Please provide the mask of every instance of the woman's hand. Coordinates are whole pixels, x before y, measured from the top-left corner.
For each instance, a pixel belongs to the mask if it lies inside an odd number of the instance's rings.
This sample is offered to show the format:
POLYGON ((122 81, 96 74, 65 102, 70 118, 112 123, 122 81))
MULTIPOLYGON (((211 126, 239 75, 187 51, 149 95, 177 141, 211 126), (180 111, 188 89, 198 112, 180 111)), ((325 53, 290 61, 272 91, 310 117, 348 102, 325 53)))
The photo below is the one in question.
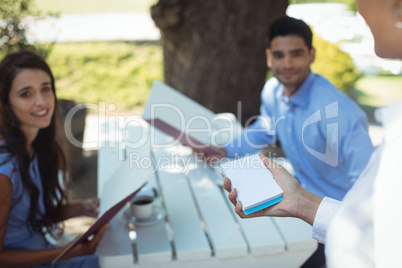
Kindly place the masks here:
POLYGON ((80 200, 75 200, 71 201, 64 207, 64 211, 63 220, 66 220, 75 217, 82 216, 97 217, 97 216, 99 212, 99 206, 100 200, 97 198, 92 198, 88 199, 80 200))
POLYGON ((283 191, 283 200, 277 204, 251 214, 245 215, 243 211, 241 202, 236 200, 237 193, 236 189, 231 189, 231 183, 228 177, 224 179, 224 187, 229 193, 228 198, 235 206, 235 212, 242 218, 248 218, 265 216, 286 217, 297 217, 302 219, 311 224, 313 223, 316 211, 322 199, 322 198, 303 189, 295 178, 284 168, 263 155, 264 154, 259 154, 265 165, 272 173, 275 180, 283 191))
MULTIPOLYGON (((110 224, 106 224, 100 228, 93 236, 92 239, 88 240, 85 241, 76 246, 62 258, 63 260, 72 258, 74 257, 91 255, 95 253, 100 241, 103 236, 109 225, 110 224)), ((67 247, 72 243, 74 243, 74 241, 72 241, 72 242, 63 247, 63 250, 67 247)))
POLYGON ((89 199, 86 199, 81 201, 82 207, 82 215, 92 217, 97 217, 97 216, 99 212, 99 206, 100 202, 99 198, 93 198, 89 199))

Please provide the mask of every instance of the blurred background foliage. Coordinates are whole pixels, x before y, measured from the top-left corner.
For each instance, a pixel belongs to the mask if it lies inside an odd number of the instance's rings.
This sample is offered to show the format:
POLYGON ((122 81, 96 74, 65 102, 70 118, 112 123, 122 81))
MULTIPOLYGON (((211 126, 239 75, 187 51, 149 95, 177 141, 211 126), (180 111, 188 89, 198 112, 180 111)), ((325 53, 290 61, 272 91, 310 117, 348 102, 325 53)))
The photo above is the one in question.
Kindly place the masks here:
POLYGON ((34 4, 32 0, 1 0, 0 7, 0 55, 3 55, 20 50, 27 50, 34 51, 46 58, 52 49, 52 44, 32 44, 27 38, 26 32, 28 25, 24 18, 31 16, 38 18, 48 15, 56 16, 56 13, 49 13, 45 14, 35 9, 34 4))
POLYGON ((58 97, 78 100, 84 102, 96 103, 103 101, 116 104, 119 110, 127 110, 135 107, 144 105, 147 99, 151 85, 155 79, 163 81, 162 49, 159 45, 149 44, 142 45, 131 42, 93 42, 85 43, 55 44, 54 48, 48 60, 57 81, 57 87, 58 97))
MULTIPOLYGON (((48 59, 57 80, 58 96, 62 98, 75 99, 85 102, 95 103, 102 101, 114 103, 121 109, 128 109, 144 105, 147 99, 152 82, 156 79, 163 81, 163 57, 162 48, 155 44, 137 44, 133 42, 93 42, 87 43, 55 44, 53 50, 48 59)), ((317 50, 316 62, 311 66, 313 70, 323 75, 336 85, 341 91, 350 94, 356 81, 360 78, 361 74, 356 68, 350 55, 340 50, 338 46, 322 39, 315 34, 314 45, 317 50)))
POLYGON ((323 39, 318 35, 314 33, 313 41, 313 45, 316 49, 316 59, 311 67, 313 71, 322 75, 328 79, 340 90, 353 97, 353 91, 355 83, 362 77, 361 73, 356 67, 351 56, 347 53, 341 50, 339 46, 323 39))
POLYGON ((315 3, 340 3, 348 5, 349 9, 353 11, 357 11, 356 2, 356 0, 289 0, 289 4, 296 4, 315 3))
MULTIPOLYGON (((48 59, 57 80, 58 96, 64 98, 77 99, 81 101, 95 103, 102 101, 112 102, 122 109, 128 109, 144 105, 147 99, 152 82, 156 79, 163 81, 163 55, 161 46, 154 44, 137 44, 133 42, 92 42, 90 43, 77 43, 55 44, 53 50, 48 59)), ((323 75, 336 85, 339 89, 349 94, 353 91, 354 85, 361 75, 355 66, 350 55, 340 50, 338 45, 333 44, 315 35, 314 44, 317 50, 316 62, 312 65, 312 70, 323 75)))
MULTIPOLYGON (((78 43, 32 44, 26 38, 26 26, 21 19, 28 16, 42 17, 58 11, 62 14, 85 12, 130 11, 147 11, 153 0, 117 0, 112 3, 106 0, 1 0, 0 11, 0 58, 7 53, 23 49, 34 50, 47 58, 57 80, 58 96, 62 98, 71 99, 82 102, 95 103, 102 101, 115 104, 120 110, 144 106, 152 83, 155 79, 163 80, 163 55, 161 47, 156 43, 139 44, 134 42, 100 42, 78 43)), ((312 66, 312 70, 323 75, 333 82, 339 89, 351 95, 355 95, 362 106, 378 106, 387 104, 393 100, 402 99, 402 93, 399 89, 402 82, 402 76, 388 76, 368 77, 362 76, 353 63, 352 58, 336 45, 322 39, 318 35, 314 35, 314 45, 317 49, 316 61, 312 66), (387 95, 382 91, 387 87, 387 95), (379 95, 383 96, 380 101, 379 95)), ((347 4, 355 9, 355 0, 290 0, 291 4, 297 3, 328 2, 341 2, 347 4)))

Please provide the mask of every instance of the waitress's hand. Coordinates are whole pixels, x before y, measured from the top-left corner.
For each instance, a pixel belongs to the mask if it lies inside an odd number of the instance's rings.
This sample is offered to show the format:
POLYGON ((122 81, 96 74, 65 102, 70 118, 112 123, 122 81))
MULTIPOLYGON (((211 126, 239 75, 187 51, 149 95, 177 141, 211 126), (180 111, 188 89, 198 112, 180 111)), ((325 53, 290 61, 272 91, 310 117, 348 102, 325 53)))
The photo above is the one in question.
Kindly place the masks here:
POLYGON ((311 224, 313 224, 317 209, 322 200, 322 198, 303 189, 295 178, 284 168, 262 154, 258 155, 261 157, 265 165, 272 173, 275 180, 283 191, 283 200, 276 204, 246 216, 243 211, 241 201, 236 201, 237 193, 236 189, 231 189, 231 183, 229 178, 224 178, 224 189, 229 192, 228 199, 234 204, 236 213, 242 218, 248 218, 265 216, 284 217, 295 217, 300 218, 311 224))

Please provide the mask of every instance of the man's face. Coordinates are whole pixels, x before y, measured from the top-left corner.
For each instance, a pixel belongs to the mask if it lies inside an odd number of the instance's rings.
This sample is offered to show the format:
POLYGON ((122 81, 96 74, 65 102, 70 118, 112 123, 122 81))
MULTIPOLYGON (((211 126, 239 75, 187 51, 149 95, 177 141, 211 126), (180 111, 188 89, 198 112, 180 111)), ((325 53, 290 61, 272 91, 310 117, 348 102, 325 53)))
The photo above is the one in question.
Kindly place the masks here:
POLYGON ((285 94, 289 97, 295 93, 310 73, 310 64, 313 63, 315 56, 315 49, 313 48, 309 50, 302 37, 294 35, 289 35, 287 36, 278 36, 271 41, 271 48, 266 50, 267 62, 268 65, 271 69, 274 77, 276 77, 284 86, 285 94))

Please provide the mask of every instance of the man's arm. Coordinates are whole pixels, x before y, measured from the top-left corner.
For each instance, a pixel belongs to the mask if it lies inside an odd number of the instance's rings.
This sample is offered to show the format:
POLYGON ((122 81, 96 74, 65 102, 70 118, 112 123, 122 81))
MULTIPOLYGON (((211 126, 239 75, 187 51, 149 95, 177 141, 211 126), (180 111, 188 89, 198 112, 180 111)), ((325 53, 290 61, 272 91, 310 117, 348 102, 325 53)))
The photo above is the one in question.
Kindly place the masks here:
POLYGON ((243 156, 248 153, 254 153, 268 146, 272 145, 275 133, 273 132, 271 123, 267 117, 260 115, 254 123, 248 127, 244 129, 240 136, 222 145, 226 151, 229 158, 233 158, 237 155, 239 156, 243 156))
POLYGON ((251 125, 245 129, 243 131, 238 137, 229 141, 221 146, 209 146, 217 153, 211 154, 206 154, 200 150, 193 149, 194 153, 201 158, 210 161, 218 160, 226 157, 233 158, 237 156, 241 157, 249 153, 254 153, 268 146, 272 145, 274 138, 269 120, 263 116, 259 116, 257 120, 251 125))

